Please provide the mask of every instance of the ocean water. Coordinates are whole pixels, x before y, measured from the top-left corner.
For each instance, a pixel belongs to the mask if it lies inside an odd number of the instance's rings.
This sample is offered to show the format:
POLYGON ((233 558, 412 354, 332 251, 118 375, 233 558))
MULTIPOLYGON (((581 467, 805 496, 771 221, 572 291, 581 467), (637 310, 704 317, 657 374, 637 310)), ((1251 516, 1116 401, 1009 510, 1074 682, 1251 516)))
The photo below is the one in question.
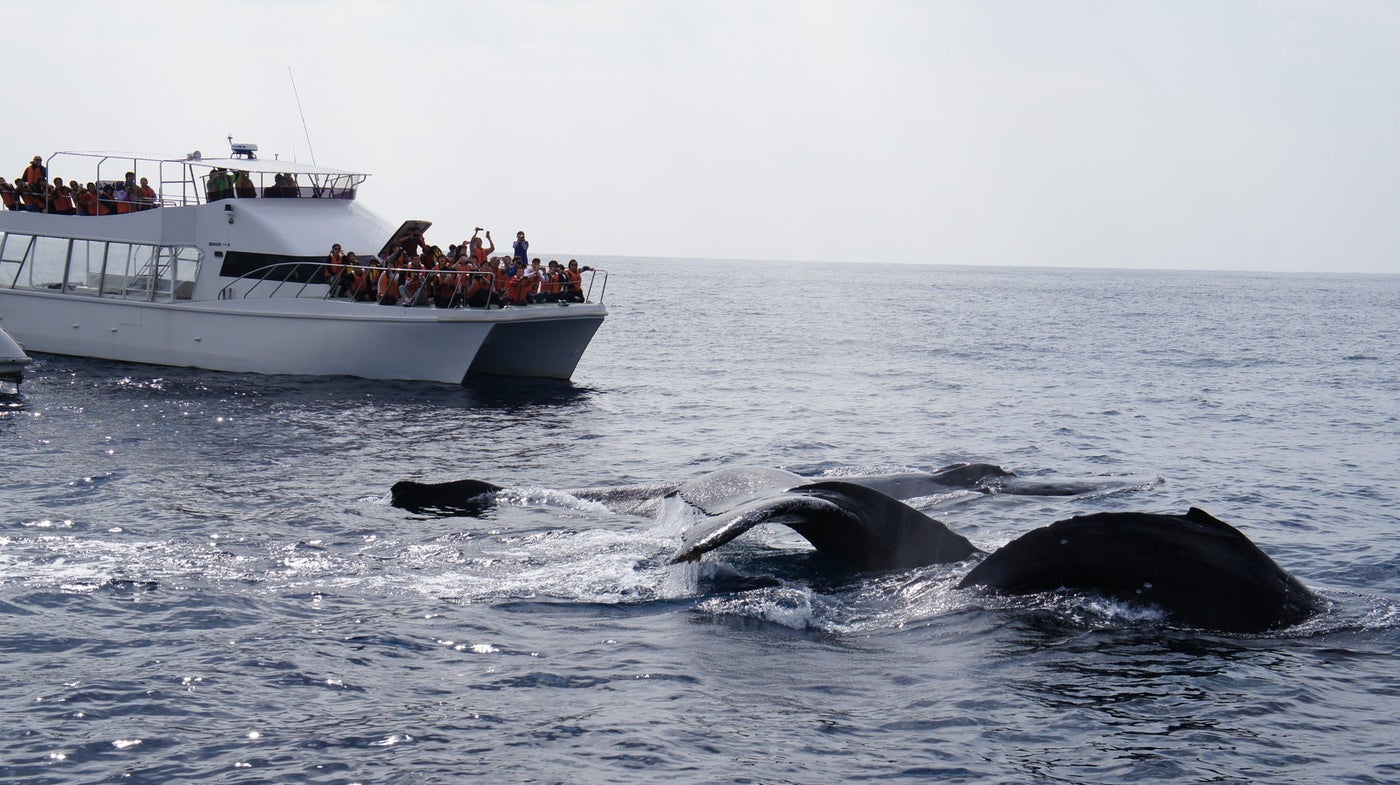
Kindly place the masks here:
POLYGON ((493 380, 460 387, 222 374, 40 355, 19 396, 0 397, 0 781, 20 783, 514 783, 786 783, 935 781, 990 783, 1379 783, 1400 781, 1400 277, 734 262, 608 260, 610 316, 569 384, 493 380), (765 464, 816 476, 916 470, 971 460, 996 463, 1027 477, 1113 482, 1115 490, 1067 498, 957 495, 914 502, 985 549, 1072 514, 1117 510, 1181 513, 1195 505, 1236 526, 1329 602, 1326 612, 1292 629, 1242 637, 1171 625, 1155 612, 1082 594, 1008 598, 954 589, 967 564, 866 575, 835 569, 784 528, 760 527, 694 565, 667 566, 681 526, 672 509, 649 518, 624 515, 566 493, 578 486, 678 482, 724 466, 765 464), (507 486, 497 506, 471 518, 413 514, 387 503, 393 481, 472 478, 507 486))

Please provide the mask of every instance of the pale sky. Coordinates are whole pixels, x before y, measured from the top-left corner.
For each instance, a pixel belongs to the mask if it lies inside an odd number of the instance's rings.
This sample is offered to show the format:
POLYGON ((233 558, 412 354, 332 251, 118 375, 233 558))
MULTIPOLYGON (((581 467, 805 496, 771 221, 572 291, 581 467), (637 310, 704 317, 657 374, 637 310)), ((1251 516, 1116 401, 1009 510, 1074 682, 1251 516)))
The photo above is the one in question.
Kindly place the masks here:
POLYGON ((176 0, 5 2, 7 119, 0 132, 13 177, 33 155, 73 149, 226 154, 228 134, 285 158, 372 173, 359 198, 386 218, 433 220, 427 239, 444 247, 485 225, 504 248, 517 229, 527 229, 535 252, 584 255, 1400 273, 1400 3, 1389 0, 1133 0, 727 1, 531 0, 419 2, 368 0, 176 0))

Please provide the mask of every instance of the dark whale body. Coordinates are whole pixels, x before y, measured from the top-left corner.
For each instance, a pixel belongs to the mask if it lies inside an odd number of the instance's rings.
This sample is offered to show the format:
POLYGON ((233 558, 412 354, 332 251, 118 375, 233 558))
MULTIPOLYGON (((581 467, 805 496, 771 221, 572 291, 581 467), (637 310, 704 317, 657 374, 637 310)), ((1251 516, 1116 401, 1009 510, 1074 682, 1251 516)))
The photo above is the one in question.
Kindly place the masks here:
POLYGON ((788 526, 810 542, 818 551, 834 556, 859 570, 906 569, 936 563, 960 561, 981 551, 940 522, 879 491, 845 481, 826 481, 800 485, 783 491, 736 502, 720 508, 701 509, 709 516, 684 532, 681 549, 672 557, 671 562, 692 561, 761 523, 776 523, 788 526))
MULTIPOLYGON (((1031 531, 983 558, 961 581, 958 588, 980 587, 1017 595, 1066 589, 1087 591, 1128 602, 1159 607, 1172 622, 1227 632, 1259 632, 1298 624, 1320 610, 1321 601, 1297 579, 1282 569, 1238 530, 1194 507, 1185 516, 1127 512, 1078 516, 1031 531)), ((943 524, 880 490, 888 486, 917 497, 937 491, 928 476, 809 482, 778 490, 789 478, 770 470, 735 469, 712 473, 673 492, 706 516, 685 530, 672 562, 693 561, 762 523, 788 525, 820 551, 862 571, 900 570, 964 560, 984 552, 943 524)), ((989 475, 979 469, 939 477, 937 489, 985 483, 989 475)), ((1050 484, 1044 488, 1057 492, 1067 486, 1050 484)))
POLYGON ((1294 577, 1280 567, 1238 530, 1193 506, 1184 516, 1129 512, 1082 515, 1030 531, 987 556, 962 579, 959 588, 982 586, 1013 594, 1029 594, 1061 589, 1084 590, 1132 603, 1150 604, 1162 608, 1171 620, 1198 627, 1231 632, 1256 632, 1299 624, 1319 610, 1321 600, 1294 577))
POLYGON ((391 502, 394 506, 417 512, 429 512, 476 515, 494 505, 494 494, 501 490, 501 486, 478 480, 466 479, 441 483, 424 484, 413 481, 398 481, 391 488, 391 502))
MULTIPOLYGON (((982 588, 1013 594, 1030 594, 1064 589, 1087 591, 1128 602, 1160 607, 1170 621, 1225 632, 1260 632, 1297 624, 1320 610, 1323 602, 1237 530, 1194 507, 1183 516, 1119 511, 1074 517, 1031 531, 981 559, 960 582, 959 588, 982 588)), ((665 499, 677 499, 697 511, 696 521, 686 529, 672 563, 693 561, 761 524, 781 524, 794 530, 818 551, 861 571, 901 570, 965 560, 984 553, 941 522, 900 501, 964 488, 981 492, 1059 496, 1098 491, 1103 485, 1029 482, 990 464, 958 464, 934 472, 818 480, 771 468, 741 467, 716 471, 679 486, 657 485, 575 489, 567 493, 635 515, 653 514, 665 499)), ((392 486, 393 504, 411 510, 452 514, 479 514, 492 505, 500 486, 476 480, 431 484, 403 481, 392 486)))

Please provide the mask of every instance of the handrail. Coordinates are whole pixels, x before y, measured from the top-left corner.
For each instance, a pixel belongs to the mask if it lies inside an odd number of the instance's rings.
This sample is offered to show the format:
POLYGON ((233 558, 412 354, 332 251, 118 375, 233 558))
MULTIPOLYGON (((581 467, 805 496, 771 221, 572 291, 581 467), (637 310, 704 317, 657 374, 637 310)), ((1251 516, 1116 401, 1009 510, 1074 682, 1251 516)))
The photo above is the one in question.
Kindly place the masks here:
POLYGON ((587 272, 591 273, 585 295, 585 299, 591 299, 592 289, 598 272, 603 274, 603 281, 599 293, 598 302, 603 304, 609 274, 606 270, 599 268, 593 267, 587 272))

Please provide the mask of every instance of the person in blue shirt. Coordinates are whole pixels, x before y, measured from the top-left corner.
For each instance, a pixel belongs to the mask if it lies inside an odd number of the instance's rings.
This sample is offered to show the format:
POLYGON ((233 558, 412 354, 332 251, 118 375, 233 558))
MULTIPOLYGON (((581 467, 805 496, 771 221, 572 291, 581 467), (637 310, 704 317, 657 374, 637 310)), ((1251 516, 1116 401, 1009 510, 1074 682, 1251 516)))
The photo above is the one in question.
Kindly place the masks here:
POLYGON ((517 231, 517 237, 513 245, 513 255, 519 266, 524 266, 528 260, 528 253, 529 243, 523 231, 517 231))

